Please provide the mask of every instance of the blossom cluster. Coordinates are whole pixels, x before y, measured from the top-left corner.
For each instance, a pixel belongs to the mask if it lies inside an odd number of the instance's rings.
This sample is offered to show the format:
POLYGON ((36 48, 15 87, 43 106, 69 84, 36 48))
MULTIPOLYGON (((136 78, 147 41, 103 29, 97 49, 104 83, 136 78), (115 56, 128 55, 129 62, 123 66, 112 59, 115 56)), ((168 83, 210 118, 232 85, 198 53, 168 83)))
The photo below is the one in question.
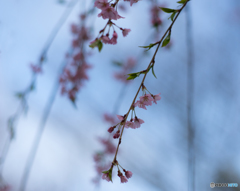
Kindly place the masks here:
MULTIPOLYGON (((111 164, 107 163, 106 162, 107 158, 112 156, 115 153, 116 147, 112 142, 112 138, 111 140, 110 137, 106 139, 104 138, 98 138, 99 143, 103 146, 103 150, 96 152, 93 157, 94 158, 96 173, 97 171, 97 175, 93 180, 93 181, 95 184, 99 184, 100 180, 101 180, 102 172, 103 171, 110 168, 111 164)), ((112 125, 118 122, 118 119, 115 117, 109 114, 107 114, 105 113, 103 117, 104 117, 104 120, 112 125)))
POLYGON ((131 178, 133 173, 130 171, 125 170, 118 162, 116 159, 112 164, 110 169, 106 171, 103 171, 102 179, 107 181, 109 181, 107 182, 112 181, 112 174, 113 166, 117 166, 118 170, 118 175, 120 179, 120 182, 123 183, 127 183, 129 178, 131 178), (124 173, 126 175, 124 176, 120 169, 121 167, 124 173))
MULTIPOLYGON (((139 96, 139 100, 132 104, 129 112, 123 116, 117 114, 117 118, 121 121, 115 125, 111 126, 107 131, 110 133, 116 132, 113 135, 114 140, 119 138, 119 145, 121 142, 121 133, 123 132, 123 128, 130 128, 135 129, 140 128, 140 127, 144 122, 143 120, 137 117, 135 109, 137 107, 145 109, 147 109, 146 106, 150 106, 154 103, 157 104, 157 101, 161 100, 160 93, 155 95, 151 94, 143 84, 142 85, 143 96, 139 96), (127 121, 127 118, 130 111, 131 113, 131 119, 127 121), (146 93, 149 92, 148 94, 146 93), (114 130, 117 129, 116 131, 114 130)), ((128 181, 127 178, 129 178, 132 176, 132 172, 128 171, 127 171, 121 167, 118 163, 115 158, 110 169, 107 171, 103 171, 102 179, 104 179, 108 181, 110 181, 112 177, 112 170, 114 165, 118 165, 118 175, 121 179, 121 183, 124 183, 128 181), (122 168, 125 173, 125 177, 120 171, 119 166, 122 168)), ((114 122, 113 120, 110 121, 114 122)))
POLYGON ((42 73, 42 67, 39 65, 35 65, 31 63, 30 66, 31 69, 33 73, 38 74, 38 73, 42 73))
MULTIPOLYGON (((117 10, 119 0, 117 0, 113 3, 110 3, 113 1, 103 0, 96 0, 94 4, 94 6, 101 10, 101 11, 98 15, 98 17, 102 17, 104 19, 108 19, 108 21, 104 28, 103 29, 99 31, 99 33, 98 37, 94 40, 90 42, 90 46, 91 48, 98 47, 99 51, 101 51, 102 47, 102 43, 106 44, 110 44, 114 45, 118 43, 117 42, 118 35, 114 27, 115 27, 119 28, 122 32, 123 37, 126 37, 131 30, 132 29, 123 28, 116 25, 112 20, 117 20, 125 17, 120 16, 117 10), (110 39, 110 30, 112 28, 112 36, 110 39), (104 32, 107 31, 106 33, 104 32)), ((129 1, 131 6, 132 6, 133 3, 136 3, 140 0, 123 0, 125 1, 129 1)))
POLYGON ((103 144, 104 149, 101 151, 95 153, 93 157, 94 158, 96 173, 97 171, 97 175, 93 180, 93 181, 95 184, 99 184, 100 178, 102 173, 105 169, 110 168, 111 164, 105 162, 107 157, 113 155, 116 149, 116 148, 112 142, 111 139, 108 139, 98 138, 98 142, 99 141, 102 146, 103 144))
POLYGON ((159 5, 153 4, 151 8, 151 22, 153 26, 157 28, 162 25, 162 21, 160 17, 160 13, 162 12, 160 8, 159 9, 159 5))
POLYGON ((81 20, 82 25, 80 26, 73 24, 71 27, 71 31, 74 37, 73 41, 72 42, 72 48, 73 52, 71 55, 67 55, 67 58, 68 62, 61 76, 60 77, 61 91, 62 95, 67 94, 69 98, 74 103, 76 99, 76 95, 81 87, 83 86, 84 81, 88 80, 87 70, 91 68, 91 65, 88 64, 86 60, 89 54, 85 52, 84 48, 84 44, 90 39, 89 32, 90 34, 90 29, 84 26, 84 20, 86 19, 86 15, 81 15, 81 20))

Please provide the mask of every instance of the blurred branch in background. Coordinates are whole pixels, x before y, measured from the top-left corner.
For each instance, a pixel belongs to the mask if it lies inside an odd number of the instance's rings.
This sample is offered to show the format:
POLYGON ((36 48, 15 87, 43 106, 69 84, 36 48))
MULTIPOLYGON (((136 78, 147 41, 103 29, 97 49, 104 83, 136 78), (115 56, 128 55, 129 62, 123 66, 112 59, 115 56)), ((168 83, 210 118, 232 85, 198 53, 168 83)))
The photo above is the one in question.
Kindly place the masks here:
POLYGON ((188 191, 194 191, 195 189, 195 129, 193 116, 194 106, 193 108, 194 98, 194 93, 193 95, 194 89, 194 57, 193 52, 192 29, 192 22, 191 18, 192 18, 190 6, 186 7, 186 23, 187 51, 187 120, 188 140, 188 191))
POLYGON ((17 96, 20 100, 20 104, 19 107, 15 113, 9 118, 8 123, 9 136, 6 140, 0 157, 0 176, 2 176, 2 172, 4 164, 6 158, 12 141, 15 136, 16 123, 24 111, 26 112, 27 110, 27 100, 30 93, 34 90, 36 86, 36 82, 38 73, 42 71, 42 66, 45 60, 46 60, 47 54, 53 42, 59 31, 65 22, 72 11, 78 0, 72 0, 67 6, 66 10, 64 12, 53 29, 48 38, 42 50, 38 63, 35 65, 31 65, 33 72, 32 78, 30 83, 28 87, 24 91, 17 94, 17 96))

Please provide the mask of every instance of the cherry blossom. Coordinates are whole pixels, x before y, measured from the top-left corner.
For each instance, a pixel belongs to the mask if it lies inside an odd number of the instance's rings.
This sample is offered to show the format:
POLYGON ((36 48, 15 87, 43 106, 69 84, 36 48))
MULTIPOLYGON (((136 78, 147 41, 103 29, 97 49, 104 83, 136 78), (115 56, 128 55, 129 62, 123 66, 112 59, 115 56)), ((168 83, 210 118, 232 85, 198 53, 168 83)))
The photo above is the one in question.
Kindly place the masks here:
POLYGON ((108 7, 102 9, 102 12, 98 14, 98 17, 102 17, 104 19, 111 19, 116 20, 120 18, 121 18, 118 14, 116 10, 112 7, 108 6, 108 7))
POLYGON ((123 176, 120 176, 121 183, 127 183, 128 181, 126 177, 122 175, 123 176))
POLYGON ((118 36, 115 30, 113 33, 113 35, 110 41, 112 45, 113 43, 113 45, 117 44, 117 40, 118 36))
POLYGON ((115 126, 113 126, 109 128, 108 131, 110 133, 112 133, 114 130, 115 126))
POLYGON ((116 148, 114 144, 108 139, 99 138, 100 144, 101 142, 104 146, 105 147, 104 152, 109 154, 113 154, 116 148))
POLYGON ((124 170, 125 174, 125 175, 128 179, 131 178, 133 173, 130 171, 128 171, 124 170))
POLYGON ((113 138, 116 139, 120 137, 120 130, 119 130, 114 134, 113 138))
POLYGON ((103 43, 107 44, 111 44, 111 41, 108 35, 104 36, 101 37, 103 38, 101 38, 103 43))
POLYGON ((102 179, 109 181, 107 182, 111 181, 108 175, 109 174, 104 173, 102 176, 102 179))
POLYGON ((156 100, 157 101, 161 99, 160 94, 162 93, 160 93, 156 95, 151 96, 153 97, 153 101, 156 105, 157 104, 156 100))
POLYGON ((108 122, 112 125, 116 124, 117 122, 117 121, 116 117, 106 113, 104 115, 104 120, 108 122))
POLYGON ((140 96, 140 101, 144 103, 143 104, 147 106, 152 105, 152 101, 154 101, 154 100, 150 94, 145 94, 144 96, 140 96))
POLYGON ((33 73, 38 74, 38 73, 42 73, 42 69, 41 66, 32 64, 30 64, 31 70, 32 68, 33 73))
POLYGON ((144 121, 142 119, 138 118, 135 116, 134 120, 135 128, 139 128, 142 123, 144 123, 144 121))
POLYGON ((135 129, 136 127, 134 122, 128 121, 125 123, 127 129, 129 126, 130 128, 135 129))
POLYGON ((124 121, 124 116, 118 115, 117 114, 117 118, 122 121, 123 119, 124 121))
POLYGON ((122 29, 122 33, 125 38, 131 30, 132 29, 122 29))
POLYGON ((100 9, 103 9, 109 7, 109 5, 108 0, 96 0, 94 4, 94 6, 100 9))
POLYGON ((137 107, 142 108, 146 110, 147 110, 146 106, 142 100, 141 101, 137 101, 135 104, 135 106, 139 106, 137 107))

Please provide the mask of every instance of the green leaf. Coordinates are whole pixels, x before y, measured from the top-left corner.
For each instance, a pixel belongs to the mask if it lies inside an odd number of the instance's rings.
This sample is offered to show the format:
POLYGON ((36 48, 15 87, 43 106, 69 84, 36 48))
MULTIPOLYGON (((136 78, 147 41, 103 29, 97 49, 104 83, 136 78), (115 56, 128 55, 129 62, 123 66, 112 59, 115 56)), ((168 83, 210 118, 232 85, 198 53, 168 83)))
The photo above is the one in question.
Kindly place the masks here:
POLYGON ((140 46, 138 47, 144 48, 148 48, 146 51, 151 49, 152 47, 156 45, 157 44, 151 44, 147 46, 140 46))
POLYGON ((112 168, 109 170, 109 174, 108 175, 112 183, 112 168))
POLYGON ((176 3, 182 4, 185 4, 188 0, 181 0, 176 3))
POLYGON ((176 12, 173 12, 169 18, 167 19, 171 19, 172 22, 176 14, 176 12))
POLYGON ((169 32, 168 35, 164 40, 162 44, 162 47, 165 47, 170 41, 171 32, 169 32))
POLYGON ((99 41, 98 46, 99 53, 102 49, 103 45, 101 41, 99 41))
POLYGON ((99 53, 102 49, 103 45, 100 39, 95 39, 95 41, 92 41, 94 42, 90 44, 89 47, 93 48, 98 47, 99 53))
POLYGON ((157 79, 157 78, 154 71, 153 65, 151 66, 152 70, 152 73, 156 79, 157 79))
POLYGON ((170 13, 177 12, 177 10, 173 9, 166 8, 162 7, 159 7, 161 10, 167 13, 170 13))
POLYGON ((109 179, 112 181, 112 168, 108 169, 110 170, 104 171, 101 173, 108 174, 109 179))
POLYGON ((135 73, 133 73, 127 74, 130 76, 126 79, 128 80, 132 80, 139 76, 141 73, 139 72, 135 73))

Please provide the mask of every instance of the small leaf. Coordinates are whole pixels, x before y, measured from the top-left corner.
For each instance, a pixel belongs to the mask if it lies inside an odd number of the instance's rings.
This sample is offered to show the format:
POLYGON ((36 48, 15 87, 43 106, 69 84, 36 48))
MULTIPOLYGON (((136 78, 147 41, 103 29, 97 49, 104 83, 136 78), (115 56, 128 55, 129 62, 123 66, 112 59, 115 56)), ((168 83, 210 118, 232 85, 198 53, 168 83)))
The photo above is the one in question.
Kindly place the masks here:
POLYGON ((109 170, 105 171, 104 171, 101 173, 108 174, 109 172, 109 170))
POLYGON ((139 72, 137 73, 133 73, 127 74, 130 76, 126 79, 128 80, 132 80, 139 76, 141 73, 139 72))
POLYGON ((157 44, 151 44, 147 46, 140 46, 138 47, 144 48, 148 48, 146 51, 151 49, 152 47, 156 45, 157 44))
POLYGON ((171 19, 172 22, 176 14, 176 12, 173 12, 169 18, 167 19, 171 19))
POLYGON ((151 66, 152 70, 152 73, 156 79, 157 79, 157 78, 154 71, 153 65, 151 66))
POLYGON ((168 35, 164 40, 162 44, 162 47, 165 47, 170 41, 171 32, 169 32, 168 35))
POLYGON ((108 175, 112 183, 112 169, 113 168, 109 169, 109 174, 108 175))
POLYGON ((103 45, 100 39, 94 39, 96 40, 92 42, 89 46, 89 47, 93 48, 98 47, 99 52, 100 52, 103 46, 103 45))
POLYGON ((102 49, 103 45, 101 41, 99 41, 98 46, 99 53, 102 49))
POLYGON ((177 10, 167 8, 159 7, 161 10, 167 13, 170 13, 177 12, 177 10))
POLYGON ((176 2, 180 4, 184 4, 187 3, 185 2, 189 0, 180 0, 181 1, 176 2))

